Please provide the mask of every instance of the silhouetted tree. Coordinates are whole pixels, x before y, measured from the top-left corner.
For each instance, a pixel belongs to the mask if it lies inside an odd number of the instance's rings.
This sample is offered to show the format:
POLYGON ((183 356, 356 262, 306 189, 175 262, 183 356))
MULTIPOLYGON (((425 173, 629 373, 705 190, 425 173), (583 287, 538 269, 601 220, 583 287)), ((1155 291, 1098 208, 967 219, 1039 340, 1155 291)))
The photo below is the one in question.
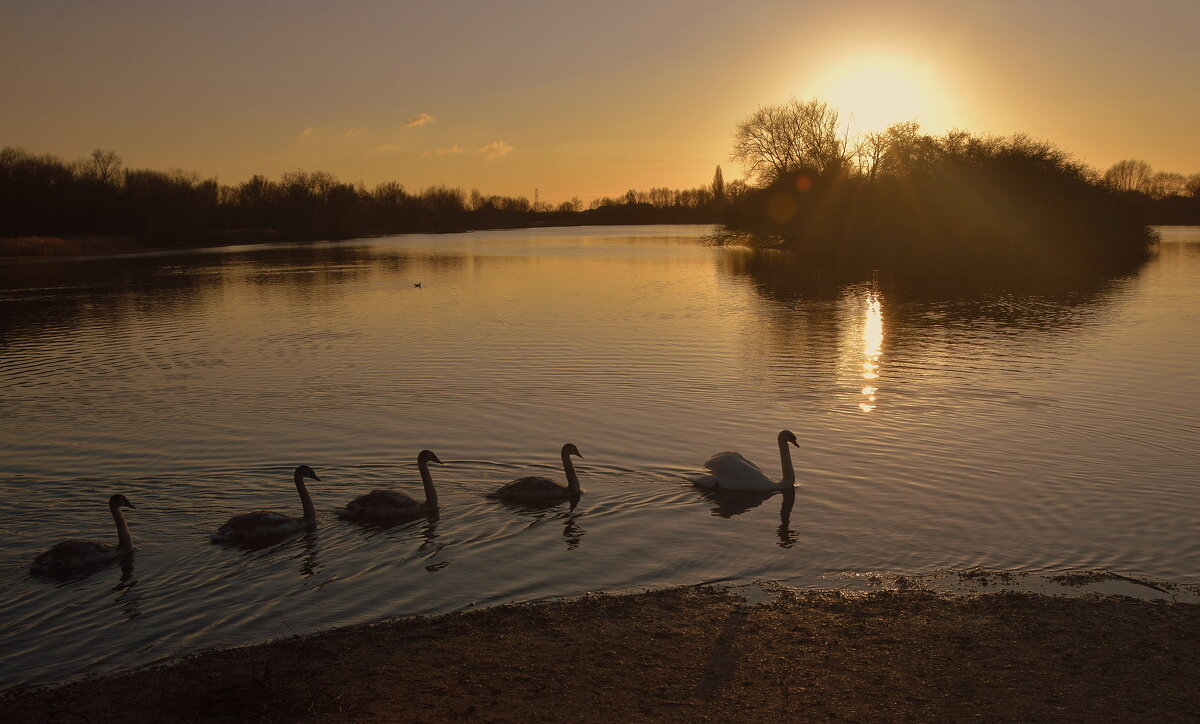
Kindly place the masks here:
POLYGON ((717 165, 712 182, 712 192, 714 199, 717 203, 723 203, 725 200, 725 184, 721 167, 717 165))
POLYGON ((123 160, 112 150, 95 149, 87 160, 80 162, 80 175, 103 184, 116 185, 122 181, 121 169, 123 160))
POLYGON ((742 165, 750 175, 762 183, 768 183, 785 175, 804 170, 823 177, 835 176, 843 171, 848 159, 847 132, 839 126, 839 113, 825 103, 815 99, 803 102, 793 99, 781 104, 761 107, 736 127, 731 158, 742 165))
POLYGON ((856 165, 823 174, 803 164, 746 194, 725 216, 728 229, 783 241, 786 246, 829 261, 895 269, 941 268, 958 274, 964 271, 1019 270, 1036 264, 1052 268, 1102 255, 1143 253, 1148 240, 1144 208, 1099 181, 1098 175, 1054 145, 1019 134, 1007 137, 975 136, 960 130, 937 137, 923 133, 917 123, 906 121, 854 144, 856 165))
POLYGON ((1186 187, 1186 191, 1189 196, 1200 197, 1200 173, 1191 175, 1187 178, 1186 187))
POLYGON ((1153 173, 1152 167, 1145 161, 1130 159, 1126 159, 1113 164, 1104 174, 1103 179, 1110 186, 1119 191, 1130 191, 1145 192, 1149 180, 1153 173))
POLYGON ((1150 176, 1145 183, 1144 193, 1155 199, 1162 199, 1174 196, 1182 196, 1189 195, 1187 179, 1183 174, 1174 172, 1157 172, 1150 176))

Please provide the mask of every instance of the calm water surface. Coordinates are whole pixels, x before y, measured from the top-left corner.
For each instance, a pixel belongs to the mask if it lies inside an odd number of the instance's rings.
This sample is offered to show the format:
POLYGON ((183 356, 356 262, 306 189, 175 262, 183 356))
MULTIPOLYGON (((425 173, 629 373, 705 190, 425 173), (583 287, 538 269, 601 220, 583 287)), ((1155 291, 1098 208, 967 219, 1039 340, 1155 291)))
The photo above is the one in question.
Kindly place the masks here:
POLYGON ((772 254, 704 246, 699 226, 500 231, 0 266, 0 685, 61 679, 193 651, 368 620, 599 590, 700 582, 775 579, 797 586, 838 585, 839 572, 924 572, 972 567, 1039 572, 1098 568, 1200 584, 1200 509, 1197 405, 1200 401, 1200 228, 1167 228, 1149 263, 1117 274, 1075 277, 1064 285, 995 288, 830 278, 772 254), (790 512, 782 496, 716 499, 686 484, 711 453, 736 448, 777 475, 776 432, 796 431, 799 488, 790 512), (24 568, 32 557, 63 537, 116 538, 104 501, 121 491, 139 507, 128 514, 139 548, 135 561, 67 578, 34 577, 24 568), (261 508, 300 513, 289 471, 304 462, 324 478, 311 486, 321 522, 317 532, 254 550, 211 546, 205 537, 231 514, 261 508), (427 446, 448 463, 435 469, 442 514, 386 528, 339 522, 331 510, 378 486, 417 492, 416 453, 427 446), (579 445, 585 494, 578 506, 515 507, 482 498, 485 492, 526 473, 556 474, 558 447, 569 440, 579 445))

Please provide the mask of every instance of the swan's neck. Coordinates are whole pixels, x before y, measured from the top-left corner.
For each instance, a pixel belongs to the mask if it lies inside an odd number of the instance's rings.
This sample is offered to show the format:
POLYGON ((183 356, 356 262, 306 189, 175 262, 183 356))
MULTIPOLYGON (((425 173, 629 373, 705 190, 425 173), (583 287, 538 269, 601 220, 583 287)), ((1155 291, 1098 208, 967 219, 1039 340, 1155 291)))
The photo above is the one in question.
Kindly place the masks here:
POLYGON ((581 489, 579 480, 573 463, 569 454, 565 452, 562 455, 563 468, 568 481, 568 489, 572 492, 580 492, 581 489))
POLYGON ((316 526, 316 516, 315 509, 308 491, 303 481, 303 476, 298 473, 294 475, 294 481, 300 497, 303 509, 303 517, 306 523, 310 528, 316 526))
POLYGON ((133 543, 131 534, 126 520, 119 506, 113 504, 110 509, 116 525, 118 534, 118 548, 125 552, 129 552, 133 550, 133 543))
POLYGON ((418 464, 420 475, 424 486, 425 496, 425 501, 423 507, 430 509, 435 509, 438 505, 438 499, 437 495, 428 466, 428 461, 421 460, 418 464))
POLYGON ((789 442, 785 439, 780 438, 779 444, 783 477, 780 485, 785 487, 793 485, 796 479, 789 447, 789 442))

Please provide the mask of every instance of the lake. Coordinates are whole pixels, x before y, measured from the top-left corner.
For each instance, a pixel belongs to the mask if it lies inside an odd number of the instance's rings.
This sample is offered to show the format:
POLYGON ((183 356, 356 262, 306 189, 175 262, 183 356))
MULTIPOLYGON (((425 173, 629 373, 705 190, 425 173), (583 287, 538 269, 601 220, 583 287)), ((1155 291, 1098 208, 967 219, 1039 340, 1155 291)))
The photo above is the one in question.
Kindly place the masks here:
POLYGON ((0 265, 0 440, 0 687, 107 671, 211 647, 248 643, 337 625, 564 595, 689 583, 776 580, 799 587, 845 587, 876 572, 921 575, 976 567, 1038 574, 1097 569, 1185 584, 1200 584, 1200 416, 1200 227, 1166 227, 1146 264, 1054 283, 958 284, 824 273, 775 252, 707 246, 704 227, 662 226, 489 231, 0 265), (65 577, 33 576, 25 568, 37 553, 67 537, 117 538, 105 501, 119 491, 138 507, 127 514, 139 549, 133 561, 65 577), (776 434, 795 431, 796 496, 714 496, 689 484, 713 452, 739 450, 778 478, 776 434), (290 471, 303 462, 323 478, 309 485, 319 514, 318 531, 254 549, 213 545, 206 537, 232 514, 265 508, 300 514, 290 471), (441 514, 388 527, 341 522, 332 511, 363 492, 392 487, 420 496, 415 457, 427 447, 447 464, 433 467, 441 514), (483 495, 524 474, 562 475, 557 451, 566 441, 578 444, 584 494, 578 505, 512 506, 483 495))

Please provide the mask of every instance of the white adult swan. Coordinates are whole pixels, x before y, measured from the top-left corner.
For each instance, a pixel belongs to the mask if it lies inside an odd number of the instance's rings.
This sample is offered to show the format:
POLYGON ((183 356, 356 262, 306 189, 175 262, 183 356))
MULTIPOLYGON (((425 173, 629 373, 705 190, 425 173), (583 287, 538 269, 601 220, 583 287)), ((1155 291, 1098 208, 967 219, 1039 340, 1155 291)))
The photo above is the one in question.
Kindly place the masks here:
POLYGON ((109 508, 117 527, 118 537, 118 544, 115 548, 103 542, 81 539, 74 539, 63 541, 37 556, 28 568, 34 573, 60 571, 84 567, 109 561, 121 556, 133 553, 133 542, 128 525, 121 511, 121 507, 136 508, 124 495, 116 494, 109 498, 109 508))
POLYGON ((424 502, 420 502, 403 492, 388 490, 376 490, 358 497, 336 512, 339 517, 356 520, 385 520, 411 517, 438 510, 438 499, 428 466, 430 462, 444 464, 431 450, 422 450, 418 455, 417 464, 424 487, 425 497, 424 502))
POLYGON ((763 470, 739 453, 735 452, 722 452, 715 455, 704 463, 710 474, 693 480, 698 486, 728 491, 771 491, 792 488, 795 483, 795 475, 788 445, 789 443, 798 447, 797 437, 789 430, 781 430, 778 436, 783 478, 779 483, 771 480, 763 470))
POLYGON ((535 501, 572 498, 581 494, 582 490, 573 463, 570 459, 571 456, 583 457, 574 444, 568 443, 561 448, 561 455, 563 466, 568 482, 566 486, 554 480, 538 476, 525 477, 512 481, 487 496, 489 497, 511 500, 535 501))
POLYGON ((246 542, 280 536, 305 528, 316 528, 316 514, 311 498, 302 479, 307 478, 320 482, 320 479, 310 467, 302 465, 294 470, 294 481, 300 497, 303 508, 303 518, 295 518, 281 513, 268 511, 256 511, 233 516, 210 537, 215 542, 246 542))

